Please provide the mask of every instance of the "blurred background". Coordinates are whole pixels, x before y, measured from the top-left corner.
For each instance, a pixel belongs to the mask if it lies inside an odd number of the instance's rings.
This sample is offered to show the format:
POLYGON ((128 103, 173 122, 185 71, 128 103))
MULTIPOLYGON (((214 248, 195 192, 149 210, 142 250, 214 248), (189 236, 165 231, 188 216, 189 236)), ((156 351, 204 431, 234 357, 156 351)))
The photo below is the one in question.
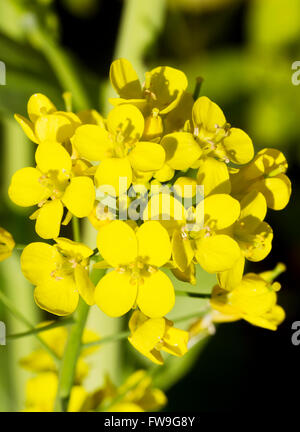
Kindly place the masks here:
MULTIPOLYGON (((229 411, 272 408, 276 405, 290 410, 297 407, 297 400, 290 396, 290 389, 299 385, 298 366, 300 362, 300 347, 291 343, 292 323, 300 319, 300 230, 299 226, 300 110, 300 86, 292 85, 292 64, 300 59, 300 0, 163 0, 144 1, 136 0, 0 0, 0 60, 6 64, 6 86, 0 86, 0 225, 13 233, 18 243, 26 243, 37 239, 32 222, 27 217, 30 212, 15 207, 8 201, 7 190, 12 174, 19 168, 32 164, 35 147, 25 137, 13 118, 14 113, 26 114, 26 103, 31 94, 38 92, 47 94, 59 108, 63 108, 61 93, 66 90, 72 91, 75 110, 94 107, 104 113, 110 108, 105 101, 110 91, 107 81, 110 64, 114 57, 125 56, 134 64, 142 79, 144 71, 158 65, 168 65, 179 68, 187 74, 192 91, 196 76, 204 77, 202 92, 221 106, 230 124, 244 129, 252 138, 257 149, 274 146, 284 152, 289 163, 288 174, 294 184, 290 204, 281 212, 269 210, 267 220, 274 229, 273 250, 263 262, 249 265, 247 270, 257 272, 273 268, 279 260, 287 263, 287 272, 280 277, 282 287, 278 301, 286 310, 286 320, 275 333, 240 322, 220 325, 215 336, 208 339, 190 355, 184 367, 170 365, 157 379, 158 385, 166 390, 169 401, 167 411, 229 411)), ((24 383, 28 375, 19 368, 17 362, 21 356, 29 353, 36 342, 30 338, 9 341, 6 347, 0 346, 0 411, 19 410, 24 400, 24 383)), ((33 303, 31 287, 20 274, 18 254, 14 254, 0 269, 0 287, 27 317, 34 323, 46 318, 33 303)), ((109 364, 117 381, 121 349, 123 365, 134 355, 123 347, 109 347, 101 349, 99 364, 109 364)), ((108 319, 90 314, 91 326, 99 327, 101 333, 112 334, 119 326, 108 319)), ((0 319, 7 324, 8 334, 25 330, 0 304, 0 319)), ((210 277, 199 282, 208 290, 214 282, 210 277)))

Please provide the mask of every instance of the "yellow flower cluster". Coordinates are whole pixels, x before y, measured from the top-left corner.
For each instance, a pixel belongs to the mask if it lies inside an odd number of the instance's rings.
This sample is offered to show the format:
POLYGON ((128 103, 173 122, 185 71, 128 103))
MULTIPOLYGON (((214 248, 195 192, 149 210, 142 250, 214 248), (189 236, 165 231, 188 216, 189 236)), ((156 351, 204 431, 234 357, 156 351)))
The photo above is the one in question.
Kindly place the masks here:
MULTIPOLYGON (((82 348, 77 364, 74 384, 70 396, 68 407, 68 412, 81 412, 102 410, 116 412, 140 412, 157 410, 163 407, 167 401, 166 397, 162 391, 152 387, 152 378, 143 371, 137 371, 128 378, 120 387, 116 387, 106 375, 104 384, 101 388, 88 392, 83 385, 83 381, 89 373, 89 366, 85 359, 98 348, 82 348)), ((36 375, 28 379, 26 386, 24 411, 31 412, 54 412, 59 377, 55 362, 46 349, 40 348, 20 360, 20 366, 36 375)), ((58 358, 62 358, 67 340, 67 331, 64 326, 42 331, 40 335, 44 343, 55 353, 58 358)), ((99 339, 95 333, 86 329, 83 334, 82 343, 87 344, 99 339)), ((49 326, 52 322, 43 322, 38 327, 49 326)))
POLYGON ((120 58, 112 63, 110 71, 111 84, 119 96, 111 99, 112 108, 106 119, 94 110, 75 113, 58 110, 46 96, 37 93, 29 99, 27 109, 29 119, 16 114, 16 119, 29 139, 38 145, 35 154, 36 166, 21 169, 13 175, 8 195, 16 204, 26 207, 37 205, 38 209, 30 217, 36 221, 36 232, 44 239, 55 240, 53 245, 40 242, 29 244, 22 253, 21 262, 23 273, 35 286, 35 300, 40 307, 56 315, 67 315, 75 311, 80 295, 88 305, 95 304, 110 317, 120 317, 135 308, 129 324, 131 332, 130 344, 156 363, 162 364, 161 350, 176 355, 182 355, 187 351, 188 333, 175 327, 166 317, 176 303, 173 284, 162 268, 169 268, 178 279, 195 285, 196 265, 217 276, 220 285, 212 291, 211 309, 221 313, 225 322, 229 316, 245 319, 253 324, 273 329, 283 320, 283 310, 276 305, 276 288, 261 275, 248 274, 243 277, 245 260, 260 261, 268 255, 272 246, 273 230, 265 220, 267 209, 280 210, 288 204, 292 186, 286 174, 287 160, 278 149, 263 149, 255 156, 252 140, 245 132, 230 125, 220 107, 205 96, 194 98, 187 90, 188 82, 184 73, 171 67, 158 67, 146 73, 143 85, 129 61, 120 58), (67 225, 73 217, 88 218, 98 231, 97 249, 60 237, 61 224, 67 225), (93 260, 95 268, 112 269, 94 286, 89 277, 89 269, 93 260), (199 185, 202 192, 199 200, 199 185))

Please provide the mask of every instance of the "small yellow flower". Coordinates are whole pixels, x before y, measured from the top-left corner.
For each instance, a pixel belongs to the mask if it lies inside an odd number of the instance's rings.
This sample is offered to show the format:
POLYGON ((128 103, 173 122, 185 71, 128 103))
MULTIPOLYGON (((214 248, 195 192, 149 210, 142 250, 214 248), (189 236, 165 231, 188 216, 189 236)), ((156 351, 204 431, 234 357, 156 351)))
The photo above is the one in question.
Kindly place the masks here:
POLYGON ((15 242, 11 234, 7 231, 4 228, 0 227, 0 262, 10 257, 15 246, 15 242))
POLYGON ((254 190, 252 190, 241 199, 241 213, 239 218, 232 227, 230 227, 231 234, 238 243, 244 256, 249 260, 257 262, 263 260, 268 255, 271 250, 272 246, 273 232, 271 227, 267 223, 263 221, 266 215, 267 209, 266 201, 263 194, 254 190))
POLYGON ((128 377, 123 385, 122 385, 117 389, 116 394, 123 395, 121 402, 117 402, 110 407, 109 411, 114 412, 130 412, 134 411, 136 412, 155 411, 160 409, 167 403, 167 399, 164 393, 160 389, 152 387, 152 378, 148 376, 146 371, 142 370, 138 370, 128 377))
POLYGON ((140 141, 144 130, 144 119, 139 109, 132 105, 126 104, 114 108, 108 115, 106 124, 107 129, 97 125, 83 125, 79 127, 71 141, 81 157, 90 161, 101 161, 95 172, 95 181, 96 187, 103 191, 117 196, 121 193, 125 193, 131 184, 134 175, 142 174, 152 176, 154 172, 161 169, 165 160, 165 151, 159 144, 152 142, 140 141), (119 182, 121 177, 125 178, 125 190, 119 191, 119 182))
POLYGON ((38 93, 31 96, 27 105, 29 120, 19 114, 15 114, 15 118, 22 128, 24 132, 30 140, 37 144, 46 143, 50 145, 53 143, 67 144, 77 128, 81 123, 79 117, 75 114, 70 112, 58 111, 54 105, 47 96, 38 93))
MULTIPOLYGON (((104 276, 99 282, 95 291, 95 302, 103 312, 112 317, 122 316, 132 308, 138 306, 144 314, 150 317, 160 317, 165 315, 173 308, 175 300, 174 289, 172 283, 166 274, 158 269, 167 263, 171 256, 171 243, 167 232, 157 221, 151 221, 143 224, 135 231, 125 222, 115 220, 100 229, 97 239, 97 246, 108 267, 116 268, 104 276)), ((103 261, 94 266, 103 265, 103 261)))
POLYGON ((202 95, 194 104, 192 111, 192 115, 194 130, 194 135, 199 143, 205 155, 227 162, 231 161, 236 164, 246 164, 254 157, 254 150, 252 142, 249 136, 241 129, 233 128, 228 124, 222 110, 213 102, 208 98, 202 95))
POLYGON ((230 178, 232 186, 232 194, 239 199, 241 199, 245 193, 252 191, 260 192, 264 195, 268 207, 274 210, 281 210, 288 204, 291 193, 291 183, 289 179, 285 174, 287 170, 288 166, 286 159, 282 153, 276 149, 264 149, 259 152, 251 163, 244 167, 238 170, 233 170, 230 178))
POLYGON ((129 327, 131 331, 131 335, 128 339, 129 341, 136 349, 153 362, 157 364, 163 364, 163 358, 160 351, 162 350, 170 354, 180 357, 186 353, 188 349, 187 344, 189 339, 189 335, 186 331, 173 327, 173 323, 165 318, 149 318, 139 311, 135 311, 132 315, 129 322, 129 327))
POLYGON ((146 116, 151 114, 154 109, 157 109, 161 115, 167 114, 177 106, 188 84, 186 76, 182 71, 166 66, 157 67, 145 74, 145 83, 142 88, 137 75, 130 62, 125 59, 117 59, 112 64, 110 70, 110 80, 116 92, 119 94, 120 98, 113 98, 109 100, 113 105, 117 105, 128 102, 135 105, 144 112, 146 116))
POLYGON ((63 215, 63 209, 65 205, 70 213, 78 217, 84 217, 89 215, 93 208, 95 197, 95 190, 93 182, 89 177, 83 176, 74 176, 72 169, 72 161, 68 152, 59 144, 53 144, 50 146, 43 144, 38 146, 35 156, 37 168, 29 167, 20 169, 13 175, 9 189, 9 195, 12 201, 18 205, 24 207, 38 205, 39 209, 33 214, 31 218, 36 220, 36 230, 40 237, 47 239, 57 237, 60 231, 60 227, 63 215))
POLYGON ((249 273, 244 276, 239 284, 230 291, 225 290, 219 286, 214 287, 212 294, 211 304, 212 308, 220 312, 225 315, 229 315, 238 319, 243 319, 257 326, 272 330, 276 330, 278 325, 284 320, 285 314, 283 309, 276 304, 277 300, 277 296, 276 292, 280 289, 280 284, 277 282, 272 283, 268 273, 255 274, 249 273))
POLYGON ((225 194, 218 194, 209 196, 200 202, 195 209, 186 210, 180 202, 168 194, 159 194, 151 197, 143 215, 144 220, 151 219, 159 220, 161 224, 167 228, 172 238, 172 252, 173 260, 177 268, 182 272, 186 271, 194 259, 200 264, 203 269, 209 273, 213 273, 228 270, 232 267, 239 258, 241 253, 238 245, 236 241, 228 235, 224 234, 223 230, 233 224, 238 218, 240 214, 240 206, 239 202, 230 196, 225 194), (169 216, 169 220, 164 220, 165 216, 169 216))
POLYGON ((29 244, 23 251, 21 257, 21 268, 24 275, 32 284, 36 286, 34 293, 35 300, 39 307, 46 310, 51 313, 62 316, 71 314, 77 307, 80 295, 88 305, 94 305, 94 286, 89 278, 87 267, 88 263, 88 258, 93 254, 92 250, 82 243, 77 243, 65 238, 56 238, 56 245, 52 246, 48 244, 39 242, 29 244))

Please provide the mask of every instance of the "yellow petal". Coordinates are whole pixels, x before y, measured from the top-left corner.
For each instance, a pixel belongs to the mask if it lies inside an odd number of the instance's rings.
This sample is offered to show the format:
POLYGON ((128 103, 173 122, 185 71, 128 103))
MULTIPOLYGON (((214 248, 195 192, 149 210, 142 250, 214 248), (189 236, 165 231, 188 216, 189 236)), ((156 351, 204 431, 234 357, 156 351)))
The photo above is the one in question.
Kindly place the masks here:
POLYGON ((165 161, 165 153, 164 149, 161 145, 149 142, 138 142, 129 154, 129 159, 132 166, 135 170, 142 171, 156 171, 162 168, 165 161))
POLYGON ((71 314, 76 310, 79 298, 74 279, 70 277, 57 278, 50 276, 44 279, 35 289, 34 294, 34 299, 39 307, 55 315, 64 316, 71 314))
POLYGON ((285 317, 285 312, 283 308, 278 305, 275 305, 270 311, 260 316, 244 315, 243 314, 243 318, 252 324, 260 327, 275 331, 276 330, 277 330, 278 325, 282 323, 284 321, 285 317))
POLYGON ((255 225, 255 229, 251 232, 248 239, 246 235, 246 241, 239 241, 240 246, 244 253, 246 258, 251 261, 257 262, 262 260, 270 253, 272 246, 273 234, 273 230, 266 222, 262 222, 257 225, 255 225))
POLYGON ((43 173, 47 173, 49 171, 63 171, 70 172, 72 167, 72 163, 71 158, 69 154, 62 145, 53 143, 51 146, 46 143, 39 145, 36 151, 35 156, 36 162, 38 167, 43 173))
POLYGON ((279 174, 278 176, 266 178, 263 180, 254 184, 251 188, 259 191, 263 193, 266 199, 268 207, 274 210, 281 210, 286 207, 289 201, 291 194, 291 183, 288 177, 284 174, 279 174))
POLYGON ((228 291, 230 291, 237 287, 241 281, 243 276, 245 264, 245 259, 243 255, 241 254, 239 259, 236 262, 232 268, 226 271, 219 273, 218 272, 217 278, 218 276, 219 285, 224 289, 228 291))
POLYGON ((55 396, 57 391, 58 383, 58 379, 57 375, 53 372, 48 372, 46 373, 41 373, 34 377, 29 379, 26 384, 26 407, 28 411, 49 412, 54 411, 55 396))
POLYGON ((93 254, 93 250, 83 243, 80 242, 76 242, 64 237, 60 237, 55 239, 56 243, 57 243, 57 247, 62 253, 62 255, 70 255, 78 257, 87 258, 91 256, 93 254))
POLYGON ((226 119, 222 111, 217 104, 213 102, 208 98, 204 96, 198 98, 194 104, 192 112, 192 116, 193 120, 195 126, 203 128, 206 132, 215 133, 218 127, 223 127, 226 122, 226 119))
POLYGON ((52 272, 56 269, 56 264, 62 263, 62 259, 60 255, 54 247, 42 242, 35 242, 26 246, 23 251, 21 255, 21 268, 24 275, 32 284, 37 285, 45 278, 49 277, 52 272))
POLYGON ((131 344, 140 352, 145 355, 149 353, 159 342, 161 342, 165 332, 165 318, 155 318, 153 319, 148 319, 141 324, 128 339, 131 344))
POLYGON ((63 206, 60 200, 55 200, 53 201, 49 201, 44 204, 39 211, 35 227, 37 233, 41 238, 48 239, 52 239, 58 237, 60 230, 61 223, 63 215, 63 206))
POLYGON ((171 270, 175 277, 179 280, 185 282, 187 282, 193 285, 196 285, 196 280, 195 273, 196 275, 195 269, 195 265, 192 261, 183 273, 181 270, 180 272, 179 268, 175 268, 171 270))
POLYGON ((272 309, 275 306, 277 297, 276 294, 260 276, 252 273, 248 273, 243 278, 242 282, 230 294, 230 302, 244 314, 258 316, 266 313, 272 309))
POLYGON ((34 124, 24 117, 18 114, 15 114, 14 117, 15 119, 19 124, 28 138, 35 143, 38 144, 39 142, 35 134, 34 128, 34 124))
POLYGON ((240 255, 240 250, 238 245, 233 239, 226 235, 216 235, 209 237, 205 237, 198 241, 197 242, 196 258, 199 263, 203 269, 209 273, 213 273, 220 272, 227 270, 234 266, 235 262, 239 259, 240 255))
POLYGON ((190 168, 196 160, 198 160, 202 153, 201 149, 197 142, 194 139, 192 134, 184 132, 177 132, 167 135, 162 139, 161 144, 165 150, 166 154, 166 161, 168 165, 172 168, 176 170, 186 170, 190 168))
POLYGON ((197 191, 197 183, 195 179, 187 177, 180 177, 175 181, 174 186, 174 190, 178 196, 186 198, 191 198, 195 196, 197 191))
POLYGON ((73 136, 76 129, 79 125, 79 123, 73 121, 71 117, 67 115, 68 113, 57 113, 56 114, 44 115, 38 118, 35 124, 35 133, 37 138, 40 142, 57 143, 63 143, 69 140, 73 136))
POLYGON ((167 326, 166 332, 164 336, 164 344, 162 349, 170 354, 181 357, 189 350, 187 346, 189 338, 189 334, 188 332, 171 326, 167 326))
POLYGON ((11 234, 7 231, 1 227, 0 228, 0 262, 7 258, 11 255, 13 250, 15 246, 15 242, 11 234))
POLYGON ((141 86, 136 72, 131 64, 127 59, 122 58, 116 60, 111 64, 110 71, 110 80, 115 90, 120 96, 122 98, 129 99, 142 97, 141 86))
POLYGON ((143 213, 143 220, 156 220, 160 222, 168 231, 171 236, 174 229, 180 229, 186 222, 186 211, 182 203, 169 194, 165 193, 159 193, 152 196, 149 201, 143 213))
POLYGON ((126 191, 130 186, 132 182, 132 169, 128 158, 110 158, 102 161, 98 167, 95 176, 96 187, 102 192, 106 192, 113 196, 118 196, 121 194, 126 193, 126 191))
POLYGON ((89 124, 78 127, 71 141, 73 145, 74 145, 80 156, 90 161, 99 161, 104 159, 113 155, 113 144, 109 137, 108 133, 103 127, 96 125, 92 125, 89 124))
POLYGON ((95 198, 95 190, 94 185, 92 180, 88 177, 81 176, 72 178, 71 181, 64 194, 62 200, 64 204, 72 214, 79 218, 88 216, 92 212, 94 204, 95 198))
POLYGON ((212 193, 230 193, 231 187, 229 179, 229 175, 227 165, 223 162, 210 157, 200 160, 198 173, 197 176, 197 183, 204 186, 204 195, 206 196, 212 193))
POLYGON ((175 171, 174 169, 170 167, 167 163, 165 163, 160 170, 156 171, 154 174, 154 179, 155 177, 158 181, 163 182, 171 180, 173 178, 175 171))
POLYGON ((32 122, 36 122, 36 121, 40 116, 50 114, 58 110, 56 108, 55 106, 48 97, 40 93, 35 93, 37 94, 34 94, 30 97, 27 105, 27 109, 29 117, 32 122))
POLYGON ((144 118, 140 110, 134 106, 129 104, 123 104, 125 105, 120 105, 112 109, 109 113, 107 119, 107 126, 110 132, 121 139, 125 142, 137 142, 143 134, 144 128, 144 118))
POLYGON ((162 317, 171 311, 175 303, 175 297, 174 288, 171 281, 166 274, 159 270, 144 278, 143 283, 139 285, 137 300, 137 303, 141 311, 147 316, 151 318, 157 318, 162 317))
POLYGON ((153 94, 157 106, 162 114, 166 114, 175 107, 179 102, 183 92, 187 88, 188 82, 186 76, 182 71, 166 66, 157 67, 145 74, 146 78, 145 86, 148 91, 153 94))
POLYGON ((181 236, 181 231, 175 230, 172 237, 172 254, 174 262, 181 272, 185 272, 192 260, 194 256, 194 252, 190 240, 186 237, 181 236))
POLYGON ((26 167, 19 170, 13 175, 9 189, 8 193, 11 200, 16 204, 20 206, 25 207, 31 206, 39 203, 43 201, 49 197, 50 193, 47 188, 42 185, 40 181, 42 174, 38 169, 30 167, 26 167))
POLYGON ((46 372, 51 371, 56 372, 56 366, 54 361, 50 354, 46 350, 42 349, 37 349, 25 357, 24 357, 19 361, 19 365, 24 369, 28 370, 32 372, 46 372))
POLYGON ((245 164, 251 161, 254 155, 254 149, 253 144, 251 139, 243 130, 235 128, 231 128, 230 131, 229 136, 224 139, 223 143, 226 150, 226 154, 231 161, 237 164, 245 164))
POLYGON ((102 227, 99 231, 97 238, 97 246, 101 255, 111 266, 116 267, 132 263, 137 258, 138 249, 136 235, 132 228, 129 225, 122 221, 115 220, 109 224, 102 227))
POLYGON ((170 259, 171 255, 171 245, 168 233, 166 229, 157 221, 149 221, 142 224, 138 229, 136 233, 137 240, 138 244, 138 256, 142 258, 145 263, 152 265, 159 267, 162 266, 170 259))
MULTIPOLYGON (((233 224, 238 218, 240 214, 240 205, 238 201, 229 195, 225 194, 215 194, 207 197, 199 203, 196 209, 196 214, 204 214, 204 224, 209 226, 212 230, 218 230, 223 229, 233 224)), ((198 220, 201 220, 200 216, 198 220)))
POLYGON ((258 223, 264 219, 266 215, 267 211, 267 204, 263 194, 259 191, 253 190, 244 196, 241 201, 241 210, 240 219, 244 224, 251 220, 255 220, 258 223))
POLYGON ((86 303, 90 306, 94 305, 95 303, 94 294, 95 288, 93 284, 88 275, 88 274, 87 270, 82 267, 81 265, 77 265, 75 268, 75 277, 76 287, 79 293, 86 303))
POLYGON ((104 276, 97 285, 95 291, 95 302, 100 309, 107 315, 111 317, 118 317, 127 313, 134 305, 137 294, 137 285, 130 282, 130 275, 128 272, 122 273, 116 271, 112 271, 104 276))

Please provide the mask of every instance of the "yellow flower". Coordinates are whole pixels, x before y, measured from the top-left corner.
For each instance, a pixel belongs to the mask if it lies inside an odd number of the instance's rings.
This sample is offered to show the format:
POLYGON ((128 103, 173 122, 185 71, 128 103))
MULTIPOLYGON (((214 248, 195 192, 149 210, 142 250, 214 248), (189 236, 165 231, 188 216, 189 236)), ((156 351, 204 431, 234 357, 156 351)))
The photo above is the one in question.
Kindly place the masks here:
POLYGON ((10 257, 15 246, 15 242, 11 234, 7 231, 4 228, 0 227, 0 262, 10 257))
POLYGON ((230 291, 225 290, 219 286, 215 286, 212 293, 211 304, 212 308, 220 312, 225 315, 229 315, 238 319, 243 319, 257 326, 272 330, 276 330, 278 325, 284 320, 285 314, 283 309, 276 304, 277 300, 277 296, 276 292, 281 288, 278 282, 272 283, 268 273, 255 274, 249 273, 242 278, 241 282, 230 291))
POLYGON ((128 339, 129 341, 136 349, 153 362, 157 364, 163 364, 163 358, 160 352, 162 350, 170 354, 181 357, 186 353, 188 349, 187 344, 189 339, 189 335, 186 331, 173 327, 173 323, 165 318, 149 318, 139 311, 135 311, 130 318, 129 325, 131 335, 128 339))
POLYGON ((128 377, 123 385, 118 388, 116 394, 123 395, 121 402, 114 403, 109 409, 110 412, 136 412, 155 411, 160 409, 167 403, 167 399, 164 393, 160 389, 152 387, 152 378, 148 376, 146 371, 142 370, 138 370, 128 377))
MULTIPOLYGON (((125 222, 115 220, 100 229, 97 239, 97 246, 107 265, 116 268, 104 276, 99 282, 95 291, 95 302, 103 312, 112 317, 122 316, 137 305, 144 314, 150 317, 161 317, 168 313, 174 306, 175 298, 173 285, 167 275, 157 268, 164 266, 171 257, 171 245, 167 231, 157 221, 151 221, 143 224, 135 231, 125 222)), ((104 265, 101 261, 99 265, 104 265)))
POLYGON ((77 243, 65 238, 56 238, 56 245, 52 246, 48 244, 39 242, 29 244, 23 251, 21 257, 21 268, 24 275, 32 284, 36 286, 34 293, 35 300, 39 307, 46 310, 51 313, 62 316, 71 314, 77 307, 80 295, 88 305, 94 304, 94 286, 89 278, 87 267, 88 265, 88 258, 93 254, 93 250, 82 243, 77 243))
POLYGON ((12 201, 18 205, 24 207, 32 206, 37 204, 40 208, 30 217, 36 220, 36 230, 40 237, 47 239, 58 237, 63 214, 63 209, 65 205, 70 213, 78 217, 84 217, 89 215, 93 208, 95 197, 95 190, 93 182, 89 177, 83 176, 79 176, 75 177, 72 170, 72 161, 68 152, 59 144, 53 144, 50 146, 43 144, 38 147, 35 156, 37 168, 29 167, 23 168, 19 170, 13 175, 9 190, 9 195, 12 201))
POLYGON ((14 115, 16 119, 29 139, 37 144, 44 143, 52 144, 57 143, 64 144, 68 143, 70 139, 73 135, 76 129, 81 123, 79 117, 75 114, 70 112, 58 111, 49 98, 42 94, 38 93, 31 96, 27 105, 29 120, 18 114, 14 115))
POLYGON ((267 223, 263 221, 266 215, 267 209, 266 201, 263 194, 254 190, 244 196, 241 201, 241 213, 239 219, 229 228, 230 234, 238 243, 244 256, 249 260, 255 262, 263 260, 269 253, 272 247, 273 232, 271 227, 267 223))
POLYGON ((193 106, 192 113, 193 124, 194 128, 193 132, 205 155, 217 158, 226 162, 230 161, 236 164, 244 164, 249 162, 254 156, 254 150, 252 142, 249 136, 241 129, 233 128, 226 122, 226 119, 221 109, 207 97, 204 96, 197 99, 193 106))
MULTIPOLYGON (((28 355, 20 360, 20 366, 29 371, 37 373, 54 372, 58 373, 57 366, 49 352, 44 348, 37 348, 28 355)), ((61 326, 52 329, 41 331, 38 336, 43 340, 43 342, 49 346, 59 359, 63 358, 65 348, 68 336, 68 331, 66 327, 61 326)), ((91 348, 82 349, 76 367, 75 384, 80 384, 87 375, 89 370, 88 366, 84 359, 100 347, 96 346, 91 348)), ((99 339, 99 335, 92 331, 85 328, 82 338, 82 344, 92 342, 99 339)), ((45 327, 55 322, 53 321, 46 321, 39 324, 37 328, 45 327)))
POLYGON ((246 166, 238 170, 232 170, 231 178, 232 190, 232 194, 239 199, 242 198, 245 193, 252 191, 260 192, 264 195, 268 207, 274 210, 281 210, 288 204, 291 193, 291 183, 289 179, 285 174, 288 166, 287 162, 283 154, 278 149, 264 149, 258 152, 254 160, 246 166))
MULTIPOLYGON (((25 407, 23 411, 30 412, 53 412, 54 410, 56 395, 58 387, 58 377, 56 373, 52 372, 43 372, 28 380, 26 384, 25 407)), ((87 391, 80 385, 73 385, 70 395, 70 399, 68 407, 68 412, 79 412, 88 395, 87 391)))
POLYGON ((108 115, 106 124, 107 129, 97 125, 83 125, 78 128, 72 140, 73 145, 78 152, 80 156, 90 161, 101 161, 95 172, 95 183, 97 188, 112 195, 118 195, 126 192, 132 182, 133 176, 140 173, 148 175, 152 177, 153 173, 161 169, 165 160, 165 151, 159 144, 152 142, 140 141, 144 128, 144 119, 139 109, 132 105, 126 104, 114 108, 108 115), (119 186, 120 178, 125 178, 125 190, 120 191, 119 186))
POLYGON ((146 116, 151 115, 152 109, 157 109, 161 115, 167 114, 177 106, 188 84, 185 74, 181 71, 167 66, 157 67, 145 74, 145 83, 142 88, 137 75, 130 62, 125 59, 118 59, 113 62, 110 69, 110 80, 116 92, 119 94, 120 98, 114 98, 109 101, 114 105, 116 105, 128 102, 135 105, 143 111, 144 111, 146 116))
POLYGON ((228 270, 233 266, 240 256, 240 250, 237 242, 228 235, 222 233, 223 230, 233 224, 238 218, 240 214, 240 206, 239 202, 228 195, 224 194, 211 195, 200 202, 195 209, 191 208, 186 210, 180 202, 168 194, 159 194, 151 197, 143 215, 144 220, 151 219, 159 220, 161 224, 168 228, 169 233, 172 237, 172 252, 173 260, 177 268, 182 272, 186 271, 194 259, 198 262, 205 271, 212 273, 228 270), (164 220, 167 216, 169 220, 164 220))

